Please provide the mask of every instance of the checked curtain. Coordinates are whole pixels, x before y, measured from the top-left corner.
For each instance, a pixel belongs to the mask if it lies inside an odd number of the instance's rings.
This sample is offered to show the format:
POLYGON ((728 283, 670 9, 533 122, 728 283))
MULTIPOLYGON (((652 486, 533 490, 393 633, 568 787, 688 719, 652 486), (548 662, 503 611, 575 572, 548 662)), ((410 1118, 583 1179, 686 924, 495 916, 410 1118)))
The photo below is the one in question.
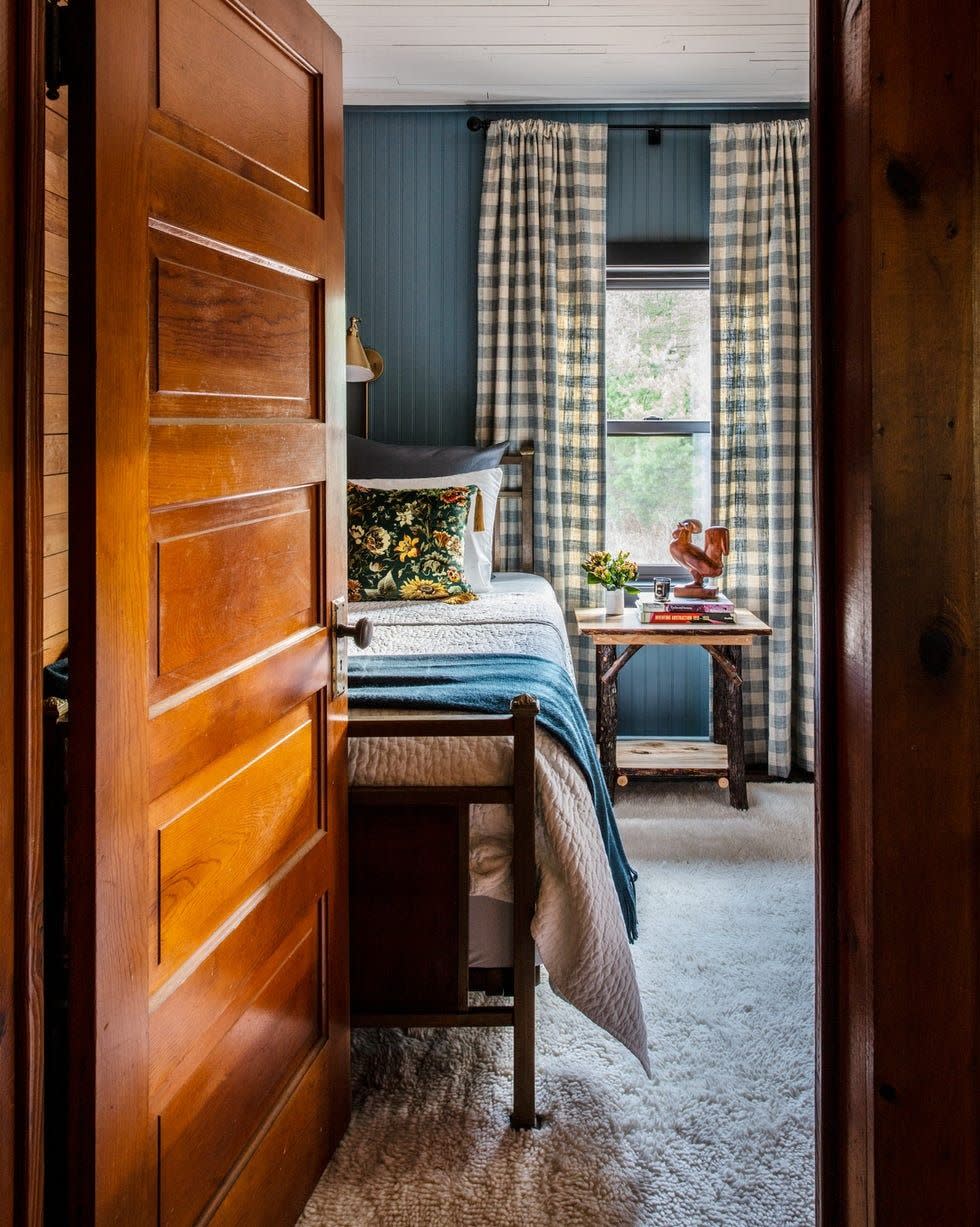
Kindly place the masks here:
MULTIPOLYGON (((602 548, 605 513, 604 347, 606 238, 606 126, 531 120, 494 120, 487 133, 479 233, 477 435, 484 444, 508 438, 514 448, 529 439, 535 446, 534 542, 536 570, 551 581, 572 628, 574 607, 592 603, 580 565, 587 552, 602 548)), ((580 693, 588 711, 594 710, 593 652, 572 633, 580 693)), ((515 500, 502 503, 502 542, 507 566, 516 567, 517 518, 515 500)))
POLYGON ((746 759, 768 764, 771 775, 786 776, 794 762, 812 771, 814 759, 814 614, 810 380, 809 131, 807 120, 759 123, 715 126, 711 130, 710 223, 713 383, 712 466, 714 521, 731 528, 732 544, 723 583, 736 604, 750 608, 774 628, 771 642, 743 651, 746 759))

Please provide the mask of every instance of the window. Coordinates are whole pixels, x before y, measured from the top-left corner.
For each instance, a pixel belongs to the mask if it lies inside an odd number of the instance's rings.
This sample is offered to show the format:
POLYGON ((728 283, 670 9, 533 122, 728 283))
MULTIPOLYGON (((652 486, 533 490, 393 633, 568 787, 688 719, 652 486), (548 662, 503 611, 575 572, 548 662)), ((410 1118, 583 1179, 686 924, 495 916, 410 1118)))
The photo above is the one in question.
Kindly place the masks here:
POLYGON ((650 246, 615 261, 612 246, 607 281, 606 399, 607 409, 607 549, 627 549, 641 566, 641 579, 656 574, 687 574, 672 561, 667 548, 677 520, 693 516, 707 525, 710 520, 710 332, 707 254, 705 245, 650 246))

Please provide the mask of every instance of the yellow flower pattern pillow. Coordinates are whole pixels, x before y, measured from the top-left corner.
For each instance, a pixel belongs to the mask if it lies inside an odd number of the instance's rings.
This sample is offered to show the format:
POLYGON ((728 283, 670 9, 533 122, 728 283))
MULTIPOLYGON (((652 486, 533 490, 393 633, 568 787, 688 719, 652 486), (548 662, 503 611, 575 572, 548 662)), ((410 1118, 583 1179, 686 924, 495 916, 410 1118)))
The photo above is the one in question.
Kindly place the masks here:
POLYGON ((367 488, 348 482, 348 529, 349 535, 348 594, 351 601, 428 600, 439 599, 457 603, 478 599, 463 574, 464 539, 470 502, 476 492, 476 485, 434 489, 381 490, 367 488))

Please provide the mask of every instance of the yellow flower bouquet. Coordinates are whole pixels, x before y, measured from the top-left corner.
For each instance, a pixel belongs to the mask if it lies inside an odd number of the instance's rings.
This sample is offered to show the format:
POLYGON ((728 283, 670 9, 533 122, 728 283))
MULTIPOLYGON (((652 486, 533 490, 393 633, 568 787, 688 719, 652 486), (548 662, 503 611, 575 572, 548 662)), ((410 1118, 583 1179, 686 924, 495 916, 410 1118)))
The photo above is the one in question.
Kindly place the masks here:
POLYGON ((615 556, 607 551, 594 551, 588 555, 582 565, 590 585, 600 585, 608 591, 620 589, 633 595, 639 591, 632 583, 637 577, 639 567, 631 559, 628 551, 619 551, 615 556))

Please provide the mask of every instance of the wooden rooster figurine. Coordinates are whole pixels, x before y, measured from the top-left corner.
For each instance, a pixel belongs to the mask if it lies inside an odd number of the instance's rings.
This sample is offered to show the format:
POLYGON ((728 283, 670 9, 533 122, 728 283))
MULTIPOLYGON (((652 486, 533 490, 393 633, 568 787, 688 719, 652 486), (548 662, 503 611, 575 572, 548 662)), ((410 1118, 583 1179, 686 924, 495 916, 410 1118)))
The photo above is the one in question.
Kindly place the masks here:
POLYGON ((669 551, 673 559, 691 572, 692 584, 674 589, 674 594, 679 597, 709 599, 716 594, 717 588, 705 588, 704 578, 721 576, 724 564, 722 560, 729 552, 729 530, 724 526, 711 526, 705 532, 705 546, 703 550, 692 543, 691 537, 702 532, 702 523, 695 519, 686 519, 678 523, 672 535, 669 551))

